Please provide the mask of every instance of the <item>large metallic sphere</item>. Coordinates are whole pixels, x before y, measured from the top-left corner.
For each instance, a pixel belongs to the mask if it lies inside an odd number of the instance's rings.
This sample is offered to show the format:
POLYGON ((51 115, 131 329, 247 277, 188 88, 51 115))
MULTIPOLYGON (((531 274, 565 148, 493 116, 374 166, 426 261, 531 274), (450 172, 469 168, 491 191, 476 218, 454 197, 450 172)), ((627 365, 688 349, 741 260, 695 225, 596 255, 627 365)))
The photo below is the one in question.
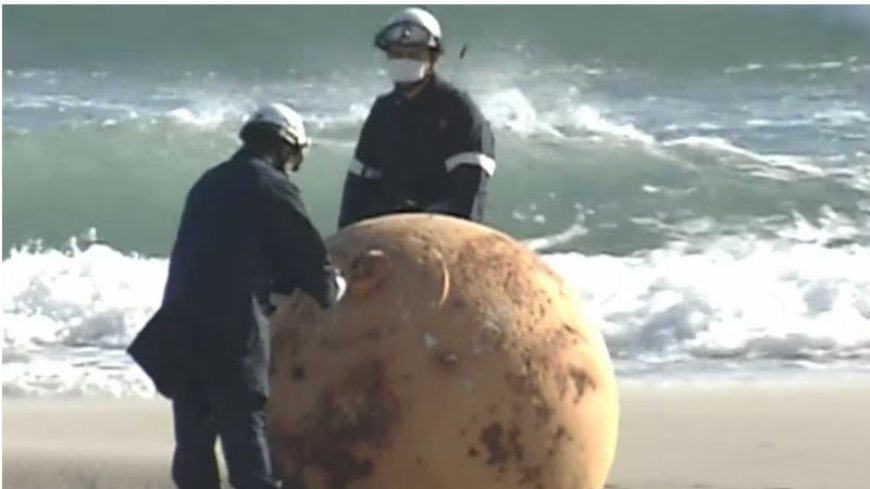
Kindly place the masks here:
POLYGON ((273 319, 271 395, 267 410, 270 440, 276 467, 286 486, 312 489, 455 488, 496 489, 602 489, 615 453, 618 419, 618 399, 611 361, 599 330, 583 311, 577 294, 532 251, 501 232, 460 219, 422 214, 402 214, 360 222, 332 236, 328 243, 337 264, 350 279, 350 294, 337 308, 324 312, 306 295, 297 293, 283 301, 273 319))

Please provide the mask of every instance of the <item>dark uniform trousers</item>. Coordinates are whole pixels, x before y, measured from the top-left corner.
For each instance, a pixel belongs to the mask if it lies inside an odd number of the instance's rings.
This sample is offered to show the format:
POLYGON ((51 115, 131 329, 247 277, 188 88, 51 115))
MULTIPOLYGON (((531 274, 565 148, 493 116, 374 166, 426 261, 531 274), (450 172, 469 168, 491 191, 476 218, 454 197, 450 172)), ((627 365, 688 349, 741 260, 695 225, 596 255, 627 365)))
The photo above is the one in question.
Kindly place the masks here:
POLYGON ((179 489, 220 489, 220 483, 215 449, 216 437, 220 437, 231 485, 236 489, 274 489, 281 486, 270 476, 272 470, 265 427, 265 397, 258 393, 220 385, 220 381, 205 373, 201 373, 198 380, 199 392, 191 392, 173 399, 174 427, 176 446, 172 464, 172 478, 179 489))

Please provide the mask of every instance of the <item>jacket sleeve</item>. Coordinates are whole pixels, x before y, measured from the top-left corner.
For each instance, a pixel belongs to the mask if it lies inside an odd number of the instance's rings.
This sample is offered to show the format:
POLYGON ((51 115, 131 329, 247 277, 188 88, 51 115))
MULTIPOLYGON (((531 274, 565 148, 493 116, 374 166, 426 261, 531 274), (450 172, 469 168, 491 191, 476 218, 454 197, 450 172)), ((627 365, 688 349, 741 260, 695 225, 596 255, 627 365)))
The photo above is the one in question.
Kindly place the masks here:
POLYGON ((359 139, 345 179, 342 196, 338 221, 339 229, 376 214, 380 208, 381 188, 381 163, 379 158, 377 133, 380 126, 379 107, 379 101, 376 101, 369 115, 363 125, 359 139))
POLYGON ((473 165, 461 165, 449 173, 450 195, 447 212, 451 215, 462 218, 478 221, 482 221, 484 201, 486 195, 485 188, 489 177, 485 170, 473 165))
POLYGON ((336 271, 329 258, 326 246, 320 234, 309 219, 298 188, 285 177, 275 175, 264 178, 260 185, 264 231, 263 239, 268 263, 272 276, 272 288, 275 292, 289 294, 298 286, 304 292, 309 295, 324 308, 332 307, 335 303, 337 291, 336 271))
POLYGON ((447 155, 445 163, 450 185, 449 213, 456 216, 476 220, 482 220, 482 209, 486 185, 496 169, 494 137, 490 125, 477 107, 467 95, 463 95, 453 110, 447 155))

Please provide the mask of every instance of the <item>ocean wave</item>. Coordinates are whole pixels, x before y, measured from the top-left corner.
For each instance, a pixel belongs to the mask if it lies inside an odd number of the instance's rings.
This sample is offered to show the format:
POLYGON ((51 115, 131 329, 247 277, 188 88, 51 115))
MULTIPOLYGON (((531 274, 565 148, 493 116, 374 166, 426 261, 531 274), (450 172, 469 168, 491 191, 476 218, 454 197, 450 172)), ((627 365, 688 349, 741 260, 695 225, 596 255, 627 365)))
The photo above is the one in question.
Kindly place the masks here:
MULTIPOLYGON (((814 163, 819 157, 812 156, 764 153, 746 148, 725 136, 731 129, 717 122, 701 120, 686 124, 670 124, 660 129, 657 135, 637 124, 633 117, 617 113, 607 107, 582 102, 561 104, 555 107, 537 108, 531 95, 516 86, 476 95, 482 110, 497 132, 521 138, 532 138, 536 140, 614 146, 634 146, 656 157, 728 162, 735 159, 752 174, 765 178, 785 180, 803 176, 820 177, 827 171, 814 163)), ((225 136, 233 136, 250 111, 257 106, 252 98, 215 97, 199 94, 195 100, 180 104, 172 96, 163 102, 165 108, 83 99, 66 95, 22 97, 15 95, 4 98, 4 108, 11 111, 52 106, 86 112, 88 116, 73 118, 72 128, 85 132, 94 127, 119 126, 126 124, 139 130, 152 131, 167 126, 180 126, 207 133, 216 131, 225 136)), ((367 116, 371 103, 357 101, 338 107, 308 108, 301 111, 315 140, 327 146, 346 147, 353 144, 360 124, 367 116)), ((756 128, 804 128, 814 124, 840 130, 839 139, 859 141, 848 132, 869 120, 866 112, 856 108, 836 107, 815 112, 811 119, 793 119, 779 120, 752 118, 744 120, 740 125, 756 128)))
POLYGON ((617 359, 643 360, 661 365, 716 359, 741 361, 748 370, 756 360, 773 360, 802 369, 807 361, 823 368, 845 360, 860 364, 870 359, 870 279, 854 272, 856 264, 870 259, 870 248, 850 241, 842 222, 816 226, 804 222, 774 239, 762 239, 748 235, 711 237, 704 242, 675 242, 667 247, 626 258, 572 253, 546 256, 546 260, 580 290, 592 307, 602 315, 608 344, 617 359))
MULTIPOLYGON (((578 291, 598 318, 620 374, 631 378, 657 372, 665 378, 690 372, 751 372, 777 365, 771 372, 836 369, 860 370, 870 357, 870 278, 856 272, 856 265, 870 260, 870 243, 865 224, 828 210, 824 218, 814 224, 799 217, 773 232, 770 223, 758 223, 765 235, 749 232, 730 232, 714 221, 681 223, 683 237, 663 247, 626 256, 586 255, 578 252, 542 254, 543 258, 578 291)), ((74 243, 65 251, 35 247, 18 248, 2 264, 4 295, 3 389, 6 395, 81 395, 150 396, 154 389, 123 351, 159 303, 168 260, 121 253, 102 243, 84 247, 74 243)), ((541 253, 571 235, 585 233, 582 218, 560 233, 526 242, 541 253)))

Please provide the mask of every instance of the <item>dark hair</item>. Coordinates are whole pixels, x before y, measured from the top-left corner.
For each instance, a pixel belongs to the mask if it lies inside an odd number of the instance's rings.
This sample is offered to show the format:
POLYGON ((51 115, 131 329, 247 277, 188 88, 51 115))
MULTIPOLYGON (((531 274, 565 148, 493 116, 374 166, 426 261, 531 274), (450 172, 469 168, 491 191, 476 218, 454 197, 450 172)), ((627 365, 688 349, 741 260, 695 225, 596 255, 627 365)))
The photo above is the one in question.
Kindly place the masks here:
POLYGON ((240 132, 240 137, 246 146, 259 153, 272 152, 288 144, 279 136, 279 129, 274 124, 258 122, 254 122, 245 125, 240 132))

